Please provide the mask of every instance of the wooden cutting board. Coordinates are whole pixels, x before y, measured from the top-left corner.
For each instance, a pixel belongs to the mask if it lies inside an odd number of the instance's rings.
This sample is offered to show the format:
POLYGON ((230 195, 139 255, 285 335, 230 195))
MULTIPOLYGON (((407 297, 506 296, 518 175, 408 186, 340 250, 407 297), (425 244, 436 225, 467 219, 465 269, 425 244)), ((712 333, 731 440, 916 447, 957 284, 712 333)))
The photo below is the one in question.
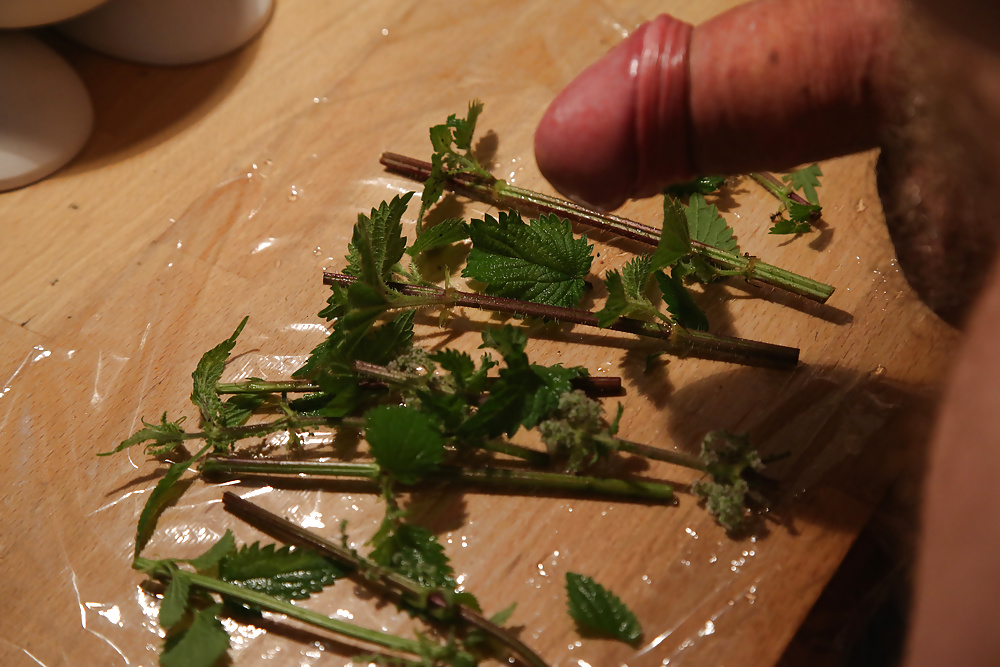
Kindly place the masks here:
MULTIPOLYGON (((163 411, 193 420, 189 375, 201 353, 229 335, 244 314, 251 317, 225 377, 285 378, 324 335, 316 314, 327 298, 320 271, 339 268, 356 214, 416 185, 382 170, 377 158, 384 149, 426 158, 427 129, 478 96, 487 106, 479 126, 496 134, 495 173, 528 188, 551 191, 534 167, 530 138, 554 93, 638 24, 664 10, 696 23, 733 4, 725 0, 614 3, 525 0, 498 2, 282 0, 263 37, 237 54, 199 66, 163 70, 118 62, 57 42, 85 78, 95 100, 97 129, 81 158, 45 182, 0 196, 0 407, 2 507, 0 523, 0 663, 7 665, 154 664, 157 646, 156 607, 129 566, 137 513, 165 467, 140 455, 95 458, 163 411)), ((793 372, 743 368, 718 362, 676 359, 644 375, 645 348, 621 336, 540 330, 529 351, 536 360, 588 366, 592 373, 626 378, 624 438, 693 452, 706 430, 747 430, 764 453, 792 452, 769 472, 783 481, 765 527, 741 538, 729 538, 687 494, 672 507, 565 498, 483 495, 455 488, 413 496, 415 516, 439 535, 463 581, 490 613, 519 602, 511 622, 553 666, 773 665, 905 460, 917 455, 955 335, 914 298, 896 267, 875 190, 872 153, 823 162, 824 229, 794 241, 765 233, 777 203, 747 179, 737 180, 717 201, 746 251, 837 286, 829 305, 821 307, 740 282, 713 287, 704 300, 716 332, 801 347, 803 364, 793 372), (642 648, 579 637, 565 611, 565 572, 590 574, 623 597, 644 624, 642 648)), ((382 509, 374 495, 342 492, 332 485, 286 484, 256 490, 256 502, 330 536, 343 518, 359 546, 374 530, 382 509)), ((231 526, 242 542, 261 536, 225 513, 218 502, 224 488, 196 482, 164 516, 146 554, 191 556, 231 526)), ((279 621, 262 631, 243 626, 233 634, 234 664, 349 664, 350 651, 333 640, 293 631, 279 621)), ((307 604, 321 611, 392 630, 406 625, 400 615, 366 601, 346 582, 307 604)), ((418 319, 419 343, 475 349, 484 317, 458 312, 456 333, 438 328, 436 313, 418 319)), ((598 254, 593 274, 620 266, 639 248, 591 233, 598 254)), ((660 203, 654 200, 628 204, 623 215, 658 225, 660 203)), ((694 477, 664 464, 641 472, 684 485, 694 477)), ((471 217, 491 210, 483 204, 458 200, 453 206, 471 217)))

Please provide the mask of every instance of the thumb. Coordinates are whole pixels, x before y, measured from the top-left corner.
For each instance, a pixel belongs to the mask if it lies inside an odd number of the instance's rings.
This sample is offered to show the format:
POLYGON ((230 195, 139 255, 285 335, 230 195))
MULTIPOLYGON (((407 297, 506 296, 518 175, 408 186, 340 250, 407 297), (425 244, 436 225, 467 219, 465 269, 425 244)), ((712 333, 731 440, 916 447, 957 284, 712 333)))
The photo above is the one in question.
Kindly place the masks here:
POLYGON ((535 154, 541 173, 563 194, 605 209, 617 208, 628 198, 653 195, 665 185, 700 174, 739 173, 759 169, 778 169, 871 147, 877 144, 878 124, 896 36, 896 0, 759 0, 726 12, 695 28, 664 14, 641 27, 568 85, 553 101, 535 132, 535 154))

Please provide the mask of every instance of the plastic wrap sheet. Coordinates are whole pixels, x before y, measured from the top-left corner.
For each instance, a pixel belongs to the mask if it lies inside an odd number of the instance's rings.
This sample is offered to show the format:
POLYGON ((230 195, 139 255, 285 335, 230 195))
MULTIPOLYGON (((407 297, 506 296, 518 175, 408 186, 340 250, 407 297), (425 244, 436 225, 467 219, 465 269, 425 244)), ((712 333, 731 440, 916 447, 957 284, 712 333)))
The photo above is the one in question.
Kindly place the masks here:
MULTIPOLYGON (((481 124, 502 138, 493 160, 497 172, 529 187, 543 187, 530 160, 531 124, 523 109, 540 109, 558 86, 551 67, 519 72, 516 87, 504 68, 503 51, 534 43, 575 54, 570 37, 557 35, 546 10, 530 5, 517 11, 495 8, 476 18, 442 18, 454 51, 476 55, 460 65, 432 49, 423 50, 422 71, 400 79, 427 29, 415 11, 386 24, 385 34, 411 37, 373 43, 367 60, 234 150, 232 178, 191 195, 186 211, 75 313, 59 337, 40 337, 24 328, 9 336, 0 396, 2 511, 0 515, 0 662, 10 665, 155 665, 163 634, 156 622, 158 598, 139 587, 141 577, 130 568, 137 515, 165 467, 137 451, 98 459, 146 421, 185 415, 193 428, 189 375, 201 353, 227 337, 245 313, 251 318, 223 378, 286 378, 326 332, 316 314, 326 300, 320 270, 339 268, 356 214, 415 184, 383 173, 376 160, 382 148, 422 155, 427 149, 424 129, 479 95, 488 105, 481 124), (398 101, 443 80, 451 87, 438 101, 413 108, 383 103, 389 90, 398 101), (488 45, 477 39, 502 20, 521 27, 488 45), (487 63, 501 69, 488 81, 481 75, 487 63)), ((539 329, 529 351, 542 362, 585 365, 595 374, 625 376, 623 437, 693 452, 706 430, 748 430, 764 454, 792 453, 770 469, 779 480, 771 513, 749 535, 729 536, 683 491, 675 505, 660 506, 587 499, 485 495, 454 487, 412 497, 414 518, 439 534, 463 586, 478 594, 487 614, 519 602, 510 624, 555 666, 765 664, 777 657, 896 470, 897 445, 926 422, 924 393, 938 375, 906 351, 939 339, 935 323, 907 296, 884 234, 873 223, 859 240, 835 236, 822 252, 806 247, 782 248, 747 219, 765 219, 775 204, 744 181, 724 209, 746 249, 838 285, 838 296, 829 308, 802 307, 796 300, 744 298, 775 294, 739 284, 716 288, 709 314, 719 331, 803 347, 803 367, 795 372, 746 369, 709 361, 677 360, 644 375, 645 347, 601 333, 539 329), (565 611, 564 574, 585 572, 613 589, 635 611, 646 629, 639 648, 579 637, 565 611), (903 318, 908 327, 886 337, 878 329, 903 318)), ((374 531, 382 512, 377 496, 341 490, 329 482, 205 484, 191 472, 192 486, 164 514, 144 555, 190 557, 231 528, 243 544, 263 537, 222 510, 220 497, 227 488, 330 538, 346 518, 352 541, 360 547, 374 531)), ((258 626, 228 622, 236 665, 351 664, 351 648, 267 613, 258 626)), ((303 604, 362 625, 409 632, 408 620, 345 580, 303 604)), ((452 330, 438 329, 436 313, 418 318, 418 344, 476 350, 483 317, 455 312, 452 330)), ((837 180, 858 164, 841 161, 824 166, 828 224, 847 224, 862 211, 853 181, 837 180)), ((634 249, 598 234, 594 274, 623 264, 634 249)), ((582 9, 608 44, 620 38, 621 24, 595 3, 582 9)), ((682 492, 693 475, 663 464, 644 468, 632 460, 622 470, 674 481, 682 492)), ((656 221, 658 204, 633 204, 625 213, 656 221)), ((487 207, 448 199, 444 206, 475 216, 487 207)), ((306 450, 333 456, 330 439, 316 438, 306 450)), ((411 235, 415 208, 405 218, 411 235)))

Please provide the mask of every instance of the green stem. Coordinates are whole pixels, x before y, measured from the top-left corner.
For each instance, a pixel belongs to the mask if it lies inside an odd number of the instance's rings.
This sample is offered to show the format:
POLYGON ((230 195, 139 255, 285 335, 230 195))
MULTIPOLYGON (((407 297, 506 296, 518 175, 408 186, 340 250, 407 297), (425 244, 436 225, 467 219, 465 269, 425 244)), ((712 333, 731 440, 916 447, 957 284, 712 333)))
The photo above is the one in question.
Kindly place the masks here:
POLYGON ((705 471, 706 467, 700 458, 679 452, 667 450, 604 435, 596 435, 595 440, 611 448, 637 455, 646 458, 665 462, 700 471, 705 471))
POLYGON ((789 199, 794 191, 788 186, 783 184, 771 175, 760 172, 752 172, 748 175, 753 180, 766 189, 771 194, 782 203, 787 205, 789 199))
MULTIPOLYGON (((526 489, 540 489, 593 494, 625 498, 634 498, 652 501, 667 501, 673 498, 672 486, 663 483, 580 476, 555 473, 494 468, 477 469, 442 466, 435 472, 425 476, 424 483, 452 482, 526 489)), ((270 461, 234 458, 208 457, 202 462, 201 471, 206 475, 262 474, 279 475, 310 475, 354 478, 377 482, 381 474, 381 468, 375 463, 313 462, 309 461, 270 461)))
MULTIPOLYGON (((330 541, 229 492, 223 494, 223 503, 227 510, 246 520, 259 529, 291 537, 291 541, 314 549, 363 574, 366 584, 375 583, 381 588, 394 594, 408 594, 411 600, 426 599, 428 604, 445 611, 450 611, 447 601, 436 591, 423 586, 403 576, 384 568, 354 551, 330 541)), ((533 667, 547 667, 546 663, 526 645, 514 636, 464 605, 455 605, 455 609, 463 620, 485 631, 513 650, 533 667)))
POLYGON ((318 385, 307 381, 294 380, 276 381, 248 380, 247 381, 228 383, 217 383, 216 392, 220 394, 243 394, 290 393, 312 393, 322 390, 318 385))
POLYGON ((285 430, 298 430, 315 426, 324 426, 347 425, 359 427, 363 427, 363 420, 358 419, 305 416, 287 416, 270 422, 220 429, 217 433, 197 432, 184 434, 184 439, 197 439, 204 438, 210 435, 216 437, 224 435, 239 439, 262 436, 285 430))
MULTIPOLYGON (((321 614, 280 599, 200 574, 185 571, 184 576, 194 585, 206 590, 239 600, 248 604, 258 606, 269 611, 276 612, 323 629, 388 649, 418 655, 421 647, 418 641, 404 638, 380 631, 365 628, 321 614)), ((133 569, 147 572, 155 568, 157 562, 145 558, 137 557, 133 562, 133 569)))
MULTIPOLYGON (((321 391, 320 386, 305 380, 264 381, 260 380, 247 380, 242 382, 224 383, 218 383, 215 390, 220 394, 257 394, 280 393, 311 393, 321 391)), ((592 396, 613 396, 622 394, 621 377, 611 376, 585 377, 574 378, 572 382, 575 389, 579 389, 592 396)), ((388 373, 392 372, 385 368, 362 362, 355 362, 358 372, 364 372, 363 367, 368 366, 381 369, 388 373)), ((495 377, 488 377, 487 382, 487 389, 499 379, 495 377)))
POLYGON ((552 463, 548 454, 512 443, 503 441, 487 441, 480 447, 484 450, 503 454, 521 459, 525 461, 530 465, 537 467, 546 467, 552 463))
MULTIPOLYGON (((605 230, 650 246, 658 246, 661 230, 618 216, 600 213, 572 202, 508 184, 504 181, 494 179, 490 181, 467 174, 456 174, 448 178, 447 185, 453 189, 500 206, 521 209, 527 207, 540 212, 555 213, 572 221, 605 230)), ((765 263, 754 257, 730 253, 696 241, 692 241, 693 251, 729 270, 738 269, 746 278, 765 283, 820 302, 826 302, 835 290, 832 286, 765 263)), ((390 170, 421 181, 429 177, 431 165, 423 161, 393 153, 383 153, 380 162, 390 170)))
MULTIPOLYGON (((798 349, 789 347, 731 337, 720 336, 684 328, 678 325, 653 323, 622 317, 608 328, 641 336, 659 339, 666 342, 666 351, 681 357, 688 356, 776 368, 790 368, 798 363, 798 349)), ((601 328, 595 314, 586 310, 533 303, 519 300, 428 286, 389 283, 389 287, 404 295, 427 294, 427 300, 446 307, 470 307, 524 317, 556 320, 561 322, 601 328)), ((344 274, 325 272, 324 284, 349 284, 357 279, 344 274)))
POLYGON ((779 201, 783 204, 786 210, 789 209, 792 202, 806 206, 815 207, 810 214, 810 221, 813 222, 821 216, 818 205, 814 204, 795 192, 794 188, 778 180, 774 175, 767 172, 750 172, 749 177, 763 187, 779 201))

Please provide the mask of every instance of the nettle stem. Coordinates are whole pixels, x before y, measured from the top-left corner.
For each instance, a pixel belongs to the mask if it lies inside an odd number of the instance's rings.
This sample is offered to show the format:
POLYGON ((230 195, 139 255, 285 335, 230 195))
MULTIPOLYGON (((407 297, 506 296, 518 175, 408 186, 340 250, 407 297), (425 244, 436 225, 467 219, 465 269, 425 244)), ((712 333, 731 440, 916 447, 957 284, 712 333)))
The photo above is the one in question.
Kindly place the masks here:
MULTIPOLYGON (((660 230, 619 216, 601 213, 570 201, 521 188, 496 179, 492 182, 470 174, 454 174, 448 176, 447 183, 452 190, 480 199, 484 199, 500 207, 522 209, 528 208, 538 212, 553 213, 578 223, 611 232, 623 237, 654 247, 659 244, 660 230)), ((753 256, 730 253, 700 242, 692 241, 694 251, 725 270, 735 271, 746 278, 774 286, 822 303, 826 302, 835 290, 832 286, 766 263, 753 256)), ((430 176, 431 163, 386 151, 379 160, 389 170, 422 182, 430 176)))
POLYGON ((767 172, 751 172, 749 176, 776 198, 783 203, 786 198, 800 204, 807 205, 812 205, 809 201, 794 191, 792 187, 781 182, 774 175, 767 172))
POLYGON ((447 612, 455 612, 463 621, 483 630, 508 647, 533 667, 547 667, 546 663, 533 651, 516 637, 464 605, 449 605, 440 592, 423 586, 403 576, 382 567, 352 550, 328 540, 284 518, 274 514, 230 492, 224 492, 223 504, 226 509, 265 532, 276 534, 280 539, 311 548, 362 574, 364 582, 396 597, 407 597, 412 601, 426 600, 428 607, 447 612))
MULTIPOLYGON (((759 366, 787 369, 797 365, 799 350, 795 348, 732 337, 720 336, 684 328, 674 324, 653 323, 622 317, 607 328, 640 336, 664 340, 669 353, 682 357, 689 356, 759 366)), ((562 307, 429 286, 389 283, 389 287, 406 296, 427 296, 434 304, 449 307, 469 307, 524 317, 531 317, 600 328, 597 316, 592 312, 580 309, 562 307)), ((344 274, 324 272, 324 284, 350 285, 356 278, 344 274)))
MULTIPOLYGON (((239 382, 216 384, 216 392, 220 394, 255 394, 312 393, 321 391, 321 386, 305 380, 287 380, 277 381, 247 380, 239 382)), ((602 376, 600 377, 579 377, 571 380, 574 389, 582 390, 591 397, 606 396, 620 396, 623 392, 621 378, 616 376, 602 376)), ((355 362, 355 369, 365 375, 365 370, 378 369, 386 374, 392 373, 388 368, 364 362, 355 362)), ((497 377, 489 377, 486 383, 487 389, 497 381, 497 377)), ((380 380, 385 380, 385 374, 380 380)), ((375 378, 374 374, 369 376, 375 378)))
POLYGON ((703 461, 698 457, 680 452, 668 450, 604 435, 596 435, 594 439, 608 447, 649 459, 666 462, 675 465, 699 471, 705 471, 706 467, 703 461))
MULTIPOLYGON (((455 482, 476 485, 537 490, 548 490, 665 502, 673 499, 673 488, 665 483, 581 476, 556 473, 500 468, 462 468, 442 465, 438 470, 424 477, 424 483, 455 482)), ((202 463, 200 469, 203 475, 229 476, 243 474, 278 475, 309 475, 352 478, 370 481, 376 489, 382 470, 376 463, 355 463, 300 461, 272 461, 236 458, 208 457, 202 463)))
MULTIPOLYGON (((419 655, 421 647, 418 641, 396 636, 385 632, 365 628, 321 614, 274 597, 204 575, 185 571, 183 575, 194 586, 274 612, 283 614, 289 617, 332 632, 390 650, 403 652, 413 655, 419 655)), ((133 568, 142 571, 149 571, 155 567, 156 561, 138 557, 133 562, 133 568)))

